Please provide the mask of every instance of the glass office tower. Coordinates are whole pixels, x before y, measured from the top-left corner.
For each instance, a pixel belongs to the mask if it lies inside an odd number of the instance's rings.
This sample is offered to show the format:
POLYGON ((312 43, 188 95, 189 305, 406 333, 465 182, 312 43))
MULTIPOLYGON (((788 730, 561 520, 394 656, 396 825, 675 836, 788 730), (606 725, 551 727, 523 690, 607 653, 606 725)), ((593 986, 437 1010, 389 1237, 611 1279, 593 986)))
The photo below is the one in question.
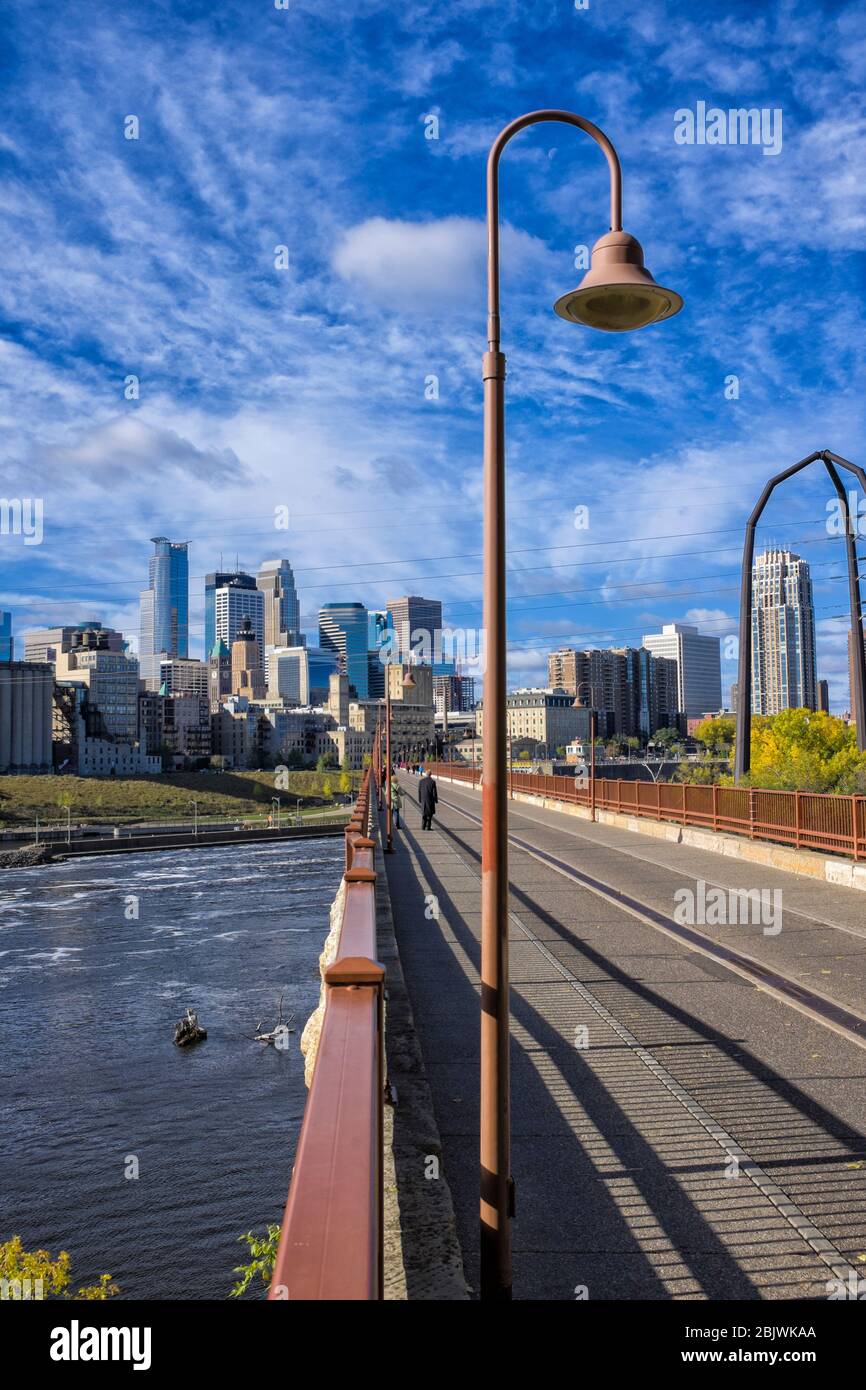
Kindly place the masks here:
POLYGON ((359 699, 367 699, 369 695, 368 648, 368 613, 363 603, 328 603, 319 610, 319 645, 338 654, 341 669, 345 672, 359 699))
POLYGON ((162 656, 188 657, 188 592, 189 588, 188 547, 187 542, 173 542, 164 537, 151 538, 155 549, 149 564, 149 588, 141 593, 140 644, 140 676, 150 684, 159 678, 159 661, 162 656))

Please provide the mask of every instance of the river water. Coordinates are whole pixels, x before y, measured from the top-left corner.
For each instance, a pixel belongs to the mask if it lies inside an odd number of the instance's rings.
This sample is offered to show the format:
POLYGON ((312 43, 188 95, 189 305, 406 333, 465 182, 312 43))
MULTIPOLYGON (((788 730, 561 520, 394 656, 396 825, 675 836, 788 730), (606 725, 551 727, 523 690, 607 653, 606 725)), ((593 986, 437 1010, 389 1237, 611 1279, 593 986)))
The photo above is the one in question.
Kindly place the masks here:
POLYGON ((129 1298, 203 1299, 227 1297, 234 1280, 233 1267, 249 1256, 237 1236, 281 1219, 305 1100, 300 1033, 319 996, 318 959, 342 868, 342 837, 303 842, 136 854, 0 873, 0 1241, 19 1233, 26 1249, 69 1250, 75 1288, 108 1270, 129 1298), (297 1029, 285 1051, 251 1040, 258 1023, 274 1026, 280 993, 297 1029), (190 1005, 208 1031, 207 1041, 187 1050, 173 1046, 174 1024, 190 1005))

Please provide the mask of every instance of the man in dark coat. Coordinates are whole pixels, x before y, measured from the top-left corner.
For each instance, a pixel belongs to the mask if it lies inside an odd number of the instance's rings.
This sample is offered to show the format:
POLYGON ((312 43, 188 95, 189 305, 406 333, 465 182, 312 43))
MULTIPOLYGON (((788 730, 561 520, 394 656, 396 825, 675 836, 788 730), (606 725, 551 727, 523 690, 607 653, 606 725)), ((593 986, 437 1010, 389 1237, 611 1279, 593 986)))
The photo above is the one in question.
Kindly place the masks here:
POLYGON ((427 830, 432 829, 432 822, 438 800, 437 784, 428 771, 421 779, 419 783, 419 802, 422 812, 422 829, 427 830))

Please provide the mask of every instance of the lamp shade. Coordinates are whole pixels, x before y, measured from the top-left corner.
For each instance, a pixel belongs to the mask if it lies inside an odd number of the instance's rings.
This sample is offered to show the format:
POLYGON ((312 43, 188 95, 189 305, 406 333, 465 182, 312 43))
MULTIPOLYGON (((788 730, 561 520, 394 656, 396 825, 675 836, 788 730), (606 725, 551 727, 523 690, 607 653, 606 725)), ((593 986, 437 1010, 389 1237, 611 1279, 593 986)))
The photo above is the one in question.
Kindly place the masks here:
POLYGON ((554 305, 555 312, 565 319, 608 332, 621 332, 640 328, 673 316, 684 306, 681 296, 658 285, 645 265, 642 247, 634 237, 624 231, 613 231, 600 238, 593 247, 590 266, 578 288, 560 297, 554 305))

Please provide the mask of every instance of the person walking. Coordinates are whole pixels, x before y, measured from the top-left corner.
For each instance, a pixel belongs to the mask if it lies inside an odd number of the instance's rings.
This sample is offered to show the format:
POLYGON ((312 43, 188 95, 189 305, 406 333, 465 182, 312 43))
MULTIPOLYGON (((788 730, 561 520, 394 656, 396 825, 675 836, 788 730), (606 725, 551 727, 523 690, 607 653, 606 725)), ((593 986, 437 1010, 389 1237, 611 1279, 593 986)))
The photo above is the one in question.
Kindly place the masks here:
POLYGON ((422 829, 427 830, 431 829, 438 799, 437 784, 428 771, 421 779, 419 783, 419 802, 422 812, 422 829))
POLYGON ((401 820, 402 800, 403 794, 399 781, 392 779, 392 809, 395 829, 401 829, 401 820))

